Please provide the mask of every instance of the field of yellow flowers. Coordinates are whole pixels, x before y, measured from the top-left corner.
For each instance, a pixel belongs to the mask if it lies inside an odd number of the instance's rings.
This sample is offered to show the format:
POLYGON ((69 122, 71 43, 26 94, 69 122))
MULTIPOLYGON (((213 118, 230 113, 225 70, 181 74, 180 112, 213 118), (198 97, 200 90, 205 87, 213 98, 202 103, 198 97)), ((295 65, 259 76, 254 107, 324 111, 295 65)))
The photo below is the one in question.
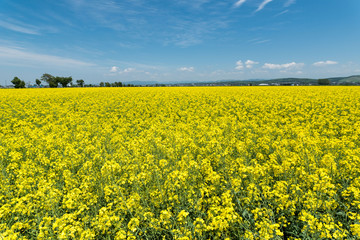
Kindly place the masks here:
POLYGON ((195 88, 97 88, 0 90, 0 239, 269 239, 360 239, 360 87, 201 87, 195 88))

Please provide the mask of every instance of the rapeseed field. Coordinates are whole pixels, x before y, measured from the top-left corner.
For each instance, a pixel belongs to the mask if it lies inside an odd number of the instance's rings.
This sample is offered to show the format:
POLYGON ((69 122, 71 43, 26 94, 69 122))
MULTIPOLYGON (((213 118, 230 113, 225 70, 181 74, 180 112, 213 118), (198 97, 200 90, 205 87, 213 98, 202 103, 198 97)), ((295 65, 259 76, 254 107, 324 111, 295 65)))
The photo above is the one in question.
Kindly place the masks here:
POLYGON ((233 239, 360 239, 360 87, 205 87, 201 88, 93 88, 0 90, 0 239, 233 239))

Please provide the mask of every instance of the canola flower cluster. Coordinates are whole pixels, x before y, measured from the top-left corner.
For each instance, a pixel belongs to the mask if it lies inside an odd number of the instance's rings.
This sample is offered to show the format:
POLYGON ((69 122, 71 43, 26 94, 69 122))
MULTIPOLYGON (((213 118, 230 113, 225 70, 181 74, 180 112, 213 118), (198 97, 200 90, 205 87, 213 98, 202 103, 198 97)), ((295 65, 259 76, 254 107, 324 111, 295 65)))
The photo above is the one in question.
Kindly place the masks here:
POLYGON ((360 239, 360 87, 205 87, 201 88, 109 88, 0 90, 0 239, 260 239, 360 239))

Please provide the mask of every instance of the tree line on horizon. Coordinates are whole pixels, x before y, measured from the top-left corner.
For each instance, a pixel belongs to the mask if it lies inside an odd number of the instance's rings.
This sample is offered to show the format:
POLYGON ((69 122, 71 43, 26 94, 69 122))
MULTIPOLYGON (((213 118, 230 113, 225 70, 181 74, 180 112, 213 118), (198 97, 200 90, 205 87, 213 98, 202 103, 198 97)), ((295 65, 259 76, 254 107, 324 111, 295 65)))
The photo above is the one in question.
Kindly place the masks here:
MULTIPOLYGON (((54 76, 50 74, 46 73, 44 73, 41 77, 40 79, 36 79, 35 82, 37 86, 38 87, 42 87, 42 83, 46 82, 50 88, 57 88, 60 84, 63 88, 68 87, 135 87, 135 85, 131 84, 124 84, 121 82, 116 82, 112 83, 108 82, 100 82, 99 85, 89 84, 85 84, 85 81, 81 79, 77 80, 75 86, 72 81, 73 81, 72 77, 64 77, 54 76)), ((14 77, 14 78, 11 82, 14 86, 14 88, 25 88, 26 86, 25 82, 19 78, 18 77, 14 77)), ((331 83, 329 79, 318 79, 317 82, 318 85, 330 85, 331 83)))
MULTIPOLYGON (((36 79, 35 82, 38 87, 41 87, 41 84, 45 82, 49 85, 50 88, 56 88, 60 85, 63 87, 73 86, 72 82, 73 80, 71 76, 69 77, 64 77, 54 76, 50 74, 46 73, 44 73, 41 77, 40 79, 36 79)), ((14 88, 25 88, 25 82, 19 78, 18 77, 14 77, 14 78, 11 82, 14 86, 14 88)), ((84 86, 84 80, 80 79, 81 80, 76 80, 77 86, 82 87, 84 86)))
MULTIPOLYGON (((86 85, 84 80, 82 79, 76 80, 76 85, 73 85, 73 80, 71 76, 69 77, 64 77, 54 76, 50 74, 46 73, 44 73, 41 77, 40 79, 36 79, 35 82, 38 87, 39 87, 43 86, 41 84, 45 82, 47 83, 50 88, 57 88, 60 84, 63 88, 68 87, 94 87, 97 85, 90 84, 86 85)), ((99 87, 133 87, 136 85, 130 84, 124 84, 121 82, 116 82, 112 83, 106 82, 100 82, 99 87)), ((14 85, 14 88, 25 88, 26 86, 25 81, 24 81, 17 77, 13 77, 15 78, 10 82, 14 85)))

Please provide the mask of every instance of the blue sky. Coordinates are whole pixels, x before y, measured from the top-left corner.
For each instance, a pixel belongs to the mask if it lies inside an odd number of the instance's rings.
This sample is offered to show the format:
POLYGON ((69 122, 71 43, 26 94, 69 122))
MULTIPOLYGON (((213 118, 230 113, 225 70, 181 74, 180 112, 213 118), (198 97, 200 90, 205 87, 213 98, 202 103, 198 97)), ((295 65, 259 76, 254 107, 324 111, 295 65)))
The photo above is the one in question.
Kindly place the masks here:
POLYGON ((360 74, 360 0, 226 0, 220 1, 206 0, 70 0, 0 0, 0 84, 10 83, 14 76, 33 83, 44 73, 60 76, 71 76, 75 79, 84 79, 86 83, 92 83, 121 81, 191 82, 233 79, 266 79, 282 77, 306 77, 319 78, 360 74))

